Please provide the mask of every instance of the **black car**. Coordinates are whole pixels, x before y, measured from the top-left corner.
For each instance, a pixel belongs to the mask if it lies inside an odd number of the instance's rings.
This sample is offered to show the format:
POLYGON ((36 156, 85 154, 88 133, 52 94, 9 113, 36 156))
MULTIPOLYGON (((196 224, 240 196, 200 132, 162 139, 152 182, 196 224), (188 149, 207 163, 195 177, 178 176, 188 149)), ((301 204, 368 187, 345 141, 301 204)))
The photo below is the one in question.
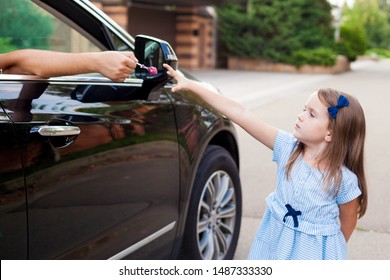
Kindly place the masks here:
POLYGON ((25 32, 22 38, 0 33, 1 42, 29 47, 44 44, 42 38, 46 36, 46 48, 67 51, 106 50, 129 50, 134 52, 141 63, 158 68, 157 76, 139 68, 123 83, 113 82, 97 74, 80 75, 46 79, 36 76, 0 74, 0 259, 233 259, 239 234, 241 217, 241 190, 239 174, 239 153, 234 127, 231 122, 186 90, 174 94, 170 91, 174 83, 166 73, 161 63, 168 63, 176 68, 178 63, 175 53, 167 42, 147 36, 138 36, 134 39, 87 0, 15 0, 1 2, 2 16, 20 6, 33 15, 20 14, 13 20, 36 19, 24 23, 25 28, 33 31, 25 32))

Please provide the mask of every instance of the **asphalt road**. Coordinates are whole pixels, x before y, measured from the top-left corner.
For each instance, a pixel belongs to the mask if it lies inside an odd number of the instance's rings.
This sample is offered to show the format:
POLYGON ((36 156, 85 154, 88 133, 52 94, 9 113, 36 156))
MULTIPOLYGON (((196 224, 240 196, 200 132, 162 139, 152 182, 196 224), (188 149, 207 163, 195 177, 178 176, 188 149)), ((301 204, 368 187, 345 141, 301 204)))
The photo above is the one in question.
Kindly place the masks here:
MULTIPOLYGON (((366 147, 366 168, 368 184, 368 209, 366 215, 358 221, 357 227, 348 244, 349 259, 356 260, 390 260, 390 178, 390 145, 387 145, 390 135, 390 59, 380 61, 359 61, 352 64, 352 71, 345 73, 333 75, 276 73, 226 70, 198 71, 192 72, 195 76, 216 86, 225 95, 242 103, 253 111, 260 118, 284 130, 292 131, 297 115, 301 111, 308 96, 318 88, 331 87, 351 94, 357 97, 364 108, 367 126, 366 147)), ((246 259, 253 237, 260 222, 265 208, 265 197, 275 188, 275 173, 276 167, 272 160, 272 152, 244 132, 241 128, 237 127, 241 156, 241 176, 243 191, 243 217, 239 242, 235 259, 246 259)))

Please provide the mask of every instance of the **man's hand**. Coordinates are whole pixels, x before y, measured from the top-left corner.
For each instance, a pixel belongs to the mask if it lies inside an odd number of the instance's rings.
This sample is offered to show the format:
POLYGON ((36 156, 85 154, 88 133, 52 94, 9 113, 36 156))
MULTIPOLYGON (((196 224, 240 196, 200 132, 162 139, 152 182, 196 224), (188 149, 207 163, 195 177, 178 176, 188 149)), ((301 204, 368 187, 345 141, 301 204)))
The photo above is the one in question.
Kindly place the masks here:
POLYGON ((114 81, 119 82, 123 82, 134 70, 138 61, 132 52, 106 51, 98 54, 98 61, 97 65, 98 69, 95 69, 95 71, 114 81))

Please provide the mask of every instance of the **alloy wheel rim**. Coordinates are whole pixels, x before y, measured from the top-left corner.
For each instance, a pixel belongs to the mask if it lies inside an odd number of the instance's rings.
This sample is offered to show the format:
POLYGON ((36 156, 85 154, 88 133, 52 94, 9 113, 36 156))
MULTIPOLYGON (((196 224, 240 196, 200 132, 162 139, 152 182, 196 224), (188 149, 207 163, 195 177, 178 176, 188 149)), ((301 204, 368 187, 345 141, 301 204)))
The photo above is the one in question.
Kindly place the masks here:
POLYGON ((223 259, 227 253, 232 241, 235 228, 236 213, 237 205, 233 181, 227 173, 223 171, 215 171, 210 177, 205 184, 199 203, 197 219, 197 241, 199 251, 203 259, 223 259))

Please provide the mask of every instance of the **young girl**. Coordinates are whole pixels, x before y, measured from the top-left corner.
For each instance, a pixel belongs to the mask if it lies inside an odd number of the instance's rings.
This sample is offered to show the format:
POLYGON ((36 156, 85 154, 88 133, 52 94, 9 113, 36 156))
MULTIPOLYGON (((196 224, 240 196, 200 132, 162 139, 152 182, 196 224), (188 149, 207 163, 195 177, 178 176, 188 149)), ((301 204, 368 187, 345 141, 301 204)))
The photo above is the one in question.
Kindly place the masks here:
POLYGON ((236 102, 210 90, 199 82, 188 79, 165 64, 168 74, 178 82, 171 91, 190 90, 241 127, 251 135, 273 151, 273 159, 277 164, 277 183, 275 191, 266 198, 267 208, 250 250, 249 259, 347 259, 346 244, 356 226, 357 220, 365 214, 367 203, 367 189, 364 168, 364 158, 365 122, 364 113, 358 101, 350 95, 331 89, 321 89, 311 94, 304 106, 303 112, 298 115, 292 135, 267 124, 256 118, 252 113, 236 102))

